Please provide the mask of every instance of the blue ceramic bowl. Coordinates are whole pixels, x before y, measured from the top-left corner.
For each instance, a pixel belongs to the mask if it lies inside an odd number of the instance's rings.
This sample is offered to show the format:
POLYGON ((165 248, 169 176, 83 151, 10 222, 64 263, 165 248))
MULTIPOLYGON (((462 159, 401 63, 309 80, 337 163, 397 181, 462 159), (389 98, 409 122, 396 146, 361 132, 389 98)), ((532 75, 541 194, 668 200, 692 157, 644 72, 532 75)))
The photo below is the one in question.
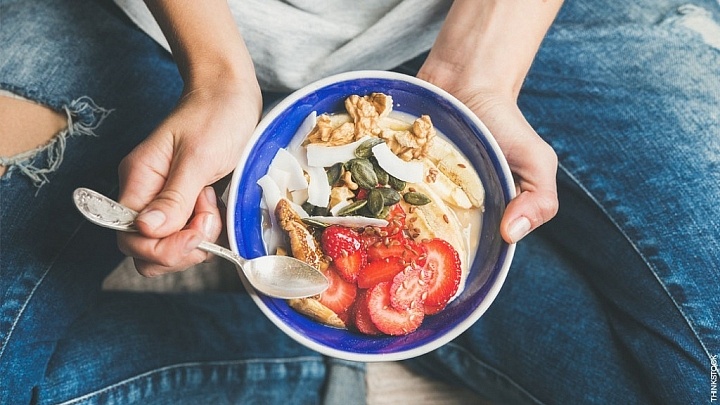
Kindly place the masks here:
POLYGON ((395 110, 417 116, 429 114, 437 128, 460 148, 474 165, 486 189, 486 197, 479 246, 463 292, 440 313, 426 318, 418 330, 406 336, 396 337, 368 336, 319 324, 291 309, 284 300, 270 298, 256 292, 243 280, 246 288, 264 314, 284 332, 303 345, 327 355, 354 361, 388 361, 404 359, 422 355, 452 340, 478 320, 496 297, 506 277, 515 247, 504 242, 499 233, 499 224, 506 205, 514 196, 515 190, 507 163, 498 146, 486 127, 467 107, 445 91, 411 76, 381 71, 358 71, 336 75, 311 84, 295 92, 276 105, 260 122, 243 157, 236 168, 229 192, 228 207, 228 231, 231 248, 245 257, 251 258, 267 254, 262 239, 260 200, 262 192, 256 181, 265 174, 278 148, 287 146, 305 118, 314 111, 318 113, 344 112, 344 99, 353 94, 365 95, 375 91, 392 95, 395 110))

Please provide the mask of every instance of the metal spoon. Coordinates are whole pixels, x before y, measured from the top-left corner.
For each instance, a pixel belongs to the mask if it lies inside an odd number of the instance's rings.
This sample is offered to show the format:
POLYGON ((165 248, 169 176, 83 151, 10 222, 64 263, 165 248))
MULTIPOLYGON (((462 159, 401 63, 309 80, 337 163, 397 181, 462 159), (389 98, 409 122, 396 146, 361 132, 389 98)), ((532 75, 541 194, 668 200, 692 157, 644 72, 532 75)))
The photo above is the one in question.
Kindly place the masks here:
MULTIPOLYGON (((242 272, 248 282, 258 291, 269 296, 286 299, 307 297, 319 294, 327 289, 329 285, 327 278, 319 271, 313 267, 293 257, 272 255, 264 256, 249 260, 245 259, 234 252, 221 246, 203 240, 198 249, 220 256, 234 263, 242 272)), ((137 232, 134 222, 138 213, 99 193, 85 188, 77 188, 73 194, 73 199, 76 206, 83 215, 90 221, 100 226, 124 232, 137 232)))

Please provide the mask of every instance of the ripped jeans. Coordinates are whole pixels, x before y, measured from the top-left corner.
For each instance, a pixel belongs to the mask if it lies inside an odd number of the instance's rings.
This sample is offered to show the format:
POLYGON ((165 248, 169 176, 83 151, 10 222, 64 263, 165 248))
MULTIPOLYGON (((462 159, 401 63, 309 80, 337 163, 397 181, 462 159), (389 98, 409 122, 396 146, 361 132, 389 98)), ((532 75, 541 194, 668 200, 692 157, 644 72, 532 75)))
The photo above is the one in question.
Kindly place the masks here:
MULTIPOLYGON (((691 404, 717 400, 717 357, 720 353, 720 82, 720 8, 715 0, 699 0, 690 5, 671 0, 629 2, 567 0, 541 48, 518 100, 529 121, 559 154, 559 216, 520 242, 506 284, 490 310, 462 336, 433 353, 405 362, 416 369, 467 387, 498 403, 691 404)), ((71 203, 72 189, 82 186, 117 195, 117 164, 173 108, 183 86, 171 58, 125 18, 110 1, 0 2, 0 88, 68 115, 70 127, 47 147, 21 156, 2 157, 9 169, 0 182, 0 403, 321 403, 333 389, 331 361, 291 341, 270 324, 244 293, 168 294, 101 292, 101 281, 122 259, 112 233, 84 222, 71 203)), ((343 402, 362 401, 362 385, 346 384, 343 402)), ((362 372, 362 365, 344 363, 345 373, 362 372)), ((418 65, 411 63, 398 69, 413 74, 418 65)))

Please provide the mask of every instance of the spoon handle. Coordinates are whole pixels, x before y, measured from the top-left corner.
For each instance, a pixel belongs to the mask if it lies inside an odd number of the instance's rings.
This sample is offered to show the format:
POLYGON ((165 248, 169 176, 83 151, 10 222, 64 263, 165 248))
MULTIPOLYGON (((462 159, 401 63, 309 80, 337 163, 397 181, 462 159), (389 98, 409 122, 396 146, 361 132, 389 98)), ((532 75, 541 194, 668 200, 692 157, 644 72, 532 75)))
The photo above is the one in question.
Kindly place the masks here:
POLYGON ((210 242, 204 241, 199 244, 197 248, 204 251, 226 259, 232 262, 241 267, 243 267, 246 261, 246 260, 231 250, 210 242))
MULTIPOLYGON (((123 232, 138 232, 133 222, 139 213, 93 190, 82 188, 77 188, 73 195, 73 199, 78 210, 89 220, 97 225, 123 232)), ((229 260, 242 267, 246 260, 236 254, 231 250, 210 242, 204 241, 198 247, 198 249, 211 253, 229 260)))

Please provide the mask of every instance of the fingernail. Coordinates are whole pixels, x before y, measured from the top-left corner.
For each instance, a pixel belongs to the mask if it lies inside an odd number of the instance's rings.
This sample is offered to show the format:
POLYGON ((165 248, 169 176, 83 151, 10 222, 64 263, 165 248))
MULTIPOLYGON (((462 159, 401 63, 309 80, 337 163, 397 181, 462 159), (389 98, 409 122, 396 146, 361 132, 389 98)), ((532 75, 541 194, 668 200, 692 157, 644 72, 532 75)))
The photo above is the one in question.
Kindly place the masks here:
POLYGON ((216 194, 213 187, 211 186, 207 186, 209 187, 205 187, 204 191, 206 200, 212 204, 216 206, 217 202, 216 194))
POLYGON ((142 213, 138 216, 137 221, 143 222, 151 228, 156 229, 163 225, 166 219, 165 215, 162 211, 156 210, 150 210, 142 213))
POLYGON ((521 239, 528 234, 531 228, 531 224, 529 220, 525 217, 519 217, 513 221, 510 225, 508 229, 508 233, 510 237, 513 242, 517 242, 521 239))
POLYGON ((196 234, 197 235, 192 236, 186 243, 183 249, 184 250, 184 254, 188 254, 195 250, 202 241, 202 237, 196 234))
POLYGON ((207 214, 203 220, 202 228, 203 232, 208 239, 212 237, 213 232, 215 228, 215 216, 210 214, 207 214))

